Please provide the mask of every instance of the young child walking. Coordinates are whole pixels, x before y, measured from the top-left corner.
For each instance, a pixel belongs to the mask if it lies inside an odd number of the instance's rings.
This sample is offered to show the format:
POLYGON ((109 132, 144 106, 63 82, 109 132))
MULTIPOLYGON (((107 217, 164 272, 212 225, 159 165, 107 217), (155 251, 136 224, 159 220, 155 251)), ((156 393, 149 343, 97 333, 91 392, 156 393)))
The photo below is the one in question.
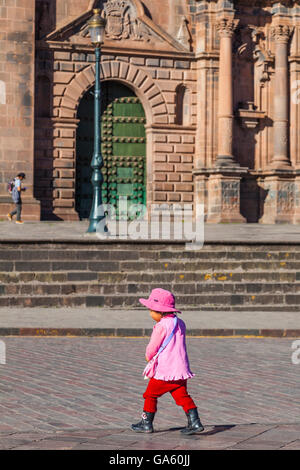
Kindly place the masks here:
POLYGON ((151 433, 154 431, 153 426, 154 417, 157 410, 157 399, 166 393, 170 392, 177 405, 182 407, 186 414, 188 422, 188 426, 180 431, 186 435, 198 433, 204 430, 198 415, 197 407, 187 391, 187 379, 194 376, 190 369, 186 347, 185 334, 186 329, 185 324, 182 320, 177 317, 176 312, 181 313, 175 306, 175 300, 174 295, 170 292, 161 288, 153 289, 148 299, 139 299, 140 303, 148 308, 152 319, 156 321, 151 337, 150 341, 146 349, 146 360, 149 361, 144 371, 145 378, 151 379, 143 396, 145 400, 141 422, 131 425, 132 430, 136 432, 151 433))

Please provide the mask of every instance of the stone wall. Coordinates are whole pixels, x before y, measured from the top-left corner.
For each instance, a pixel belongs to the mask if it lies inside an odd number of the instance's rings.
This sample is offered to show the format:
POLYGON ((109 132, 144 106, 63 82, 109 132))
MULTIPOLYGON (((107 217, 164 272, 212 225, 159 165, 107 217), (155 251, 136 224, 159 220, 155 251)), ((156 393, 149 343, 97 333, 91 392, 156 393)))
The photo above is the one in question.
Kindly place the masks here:
MULTIPOLYGON (((299 187, 300 175, 299 139, 300 27, 300 6, 293 2, 230 0, 164 0, 164 9, 159 0, 131 0, 132 10, 120 27, 125 34, 111 33, 114 26, 112 21, 104 43, 101 72, 103 81, 119 81, 133 90, 142 102, 147 117, 147 202, 204 203, 207 221, 241 221, 271 223, 297 223, 300 219, 299 187)), ((0 36, 0 159, 0 215, 5 215, 9 206, 6 190, 6 181, 18 171, 26 171, 28 185, 27 200, 31 218, 39 218, 39 204, 35 204, 34 196, 41 204, 42 218, 77 219, 75 204, 77 110, 81 99, 95 83, 94 52, 87 33, 86 24, 91 8, 107 5, 103 0, 65 1, 17 1, 2 0, 0 8, 1 31, 0 36)))
POLYGON ((25 219, 27 214, 32 219, 38 220, 40 216, 39 203, 33 198, 33 131, 34 109, 34 54, 35 4, 34 0, 2 0, 0 7, 0 217, 6 216, 7 212, 12 208, 11 199, 7 192, 7 182, 21 172, 26 173, 26 184, 27 190, 23 198, 25 219))

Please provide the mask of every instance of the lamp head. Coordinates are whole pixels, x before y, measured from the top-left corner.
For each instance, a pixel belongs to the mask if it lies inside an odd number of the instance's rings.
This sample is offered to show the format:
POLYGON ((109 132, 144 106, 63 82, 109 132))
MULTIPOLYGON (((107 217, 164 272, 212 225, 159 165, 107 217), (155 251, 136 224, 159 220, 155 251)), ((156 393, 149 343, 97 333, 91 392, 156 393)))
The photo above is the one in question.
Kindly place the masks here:
POLYGON ((90 34, 91 40, 95 47, 99 47, 103 44, 104 40, 105 32, 106 21, 105 19, 101 17, 101 13, 100 9, 94 9, 93 12, 94 13, 90 20, 88 22, 88 26, 90 34))

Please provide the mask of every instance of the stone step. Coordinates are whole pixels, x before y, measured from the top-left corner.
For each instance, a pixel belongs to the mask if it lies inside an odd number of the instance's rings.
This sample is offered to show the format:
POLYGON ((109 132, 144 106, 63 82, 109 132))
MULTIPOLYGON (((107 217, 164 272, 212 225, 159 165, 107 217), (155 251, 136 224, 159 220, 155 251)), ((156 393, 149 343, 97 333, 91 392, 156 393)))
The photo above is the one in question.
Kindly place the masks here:
POLYGON ((223 243, 218 241, 214 242, 206 243, 200 248, 194 250, 186 249, 186 241, 138 240, 134 241, 126 240, 113 240, 109 242, 95 239, 79 239, 74 241, 68 240, 54 240, 37 239, 36 241, 30 240, 12 240, 11 242, 1 239, 0 252, 11 250, 16 252, 25 250, 40 251, 71 251, 98 251, 102 252, 111 251, 156 251, 197 253, 201 253, 206 251, 221 252, 242 252, 246 251, 251 252, 300 252, 300 243, 280 242, 281 243, 271 242, 264 243, 258 242, 243 243, 242 240, 233 242, 227 241, 223 243))
POLYGON ((215 272, 199 271, 195 272, 185 271, 184 274, 176 272, 149 272, 145 273, 137 272, 108 272, 86 271, 32 272, 14 272, 0 273, 0 284, 47 283, 51 284, 55 283, 86 282, 98 282, 106 284, 127 283, 137 284, 138 283, 179 283, 183 285, 190 283, 199 283, 203 282, 206 285, 216 285, 222 283, 295 283, 300 280, 300 271, 281 271, 279 272, 267 271, 239 272, 225 271, 221 272, 215 272))
POLYGON ((194 271, 194 272, 206 270, 209 272, 224 271, 256 271, 260 270, 271 271, 283 270, 288 271, 292 270, 296 271, 300 271, 300 261, 200 261, 163 261, 147 261, 143 260, 137 261, 62 261, 0 261, 0 273, 25 271, 30 272, 38 272, 73 271, 87 271, 110 272, 121 272, 136 271, 140 272, 151 271, 173 271, 178 272, 183 271, 194 271))
MULTIPOLYGON (((93 282, 87 283, 83 282, 71 283, 63 283, 59 282, 53 283, 41 283, 37 282, 0 284, 0 296, 11 295, 28 295, 33 296, 46 295, 50 295, 95 294, 101 294, 105 295, 114 294, 137 294, 138 297, 141 292, 149 292, 158 286, 152 279, 152 283, 141 283, 137 284, 129 283, 105 283, 93 282)), ((160 287, 171 291, 177 296, 183 294, 217 294, 221 293, 240 294, 251 294, 255 295, 264 294, 300 293, 300 283, 252 283, 209 283, 198 282, 194 283, 159 283, 160 287)))
POLYGON ((186 251, 184 243, 97 243, 89 241, 82 243, 0 243, 0 306, 35 307, 78 306, 82 307, 139 308, 138 298, 143 296, 147 298, 152 288, 162 287, 173 291, 176 296, 177 305, 199 310, 257 310, 300 311, 300 245, 253 245, 217 244, 206 245, 199 251, 186 251))
MULTIPOLYGON (((200 294, 198 295, 176 295, 177 308, 187 309, 204 310, 210 309, 226 310, 255 309, 255 311, 269 310, 278 311, 300 311, 300 294, 277 294, 268 295, 266 294, 253 296, 249 295, 227 294, 213 295, 200 294)), ((140 292, 139 296, 126 294, 120 295, 62 295, 18 296, 0 296, 0 307, 58 307, 62 306, 77 307, 89 307, 130 308, 140 308, 138 297, 148 297, 148 292, 144 294, 140 292)))
POLYGON ((278 250, 272 250, 272 246, 265 250, 246 249, 232 250, 204 249, 196 251, 183 250, 182 247, 177 247, 167 250, 162 250, 158 247, 155 249, 145 249, 145 247, 138 247, 135 249, 119 249, 115 247, 103 250, 101 246, 97 250, 84 248, 70 249, 58 249, 54 248, 42 249, 23 246, 25 247, 7 247, 7 249, 0 249, 0 262, 11 261, 59 261, 63 260, 80 261, 109 261, 134 260, 132 261, 147 260, 157 261, 164 260, 179 260, 186 261, 201 260, 205 261, 232 260, 230 261, 238 260, 277 261, 300 260, 300 251, 278 250))
MULTIPOLYGON (((281 283, 288 282, 292 283, 300 280, 300 272, 294 271, 285 271, 283 270, 279 272, 269 271, 262 271, 244 272, 246 271, 235 272, 223 270, 222 272, 200 272, 202 271, 192 272, 186 271, 183 273, 170 272, 156 273, 128 273, 126 278, 127 282, 179 282, 183 284, 189 282, 199 282, 204 281, 207 285, 211 284, 215 285, 221 282, 227 283, 236 282, 279 282, 281 283)), ((113 283, 114 277, 114 273, 99 273, 98 276, 99 281, 104 281, 104 279, 110 279, 113 283)))

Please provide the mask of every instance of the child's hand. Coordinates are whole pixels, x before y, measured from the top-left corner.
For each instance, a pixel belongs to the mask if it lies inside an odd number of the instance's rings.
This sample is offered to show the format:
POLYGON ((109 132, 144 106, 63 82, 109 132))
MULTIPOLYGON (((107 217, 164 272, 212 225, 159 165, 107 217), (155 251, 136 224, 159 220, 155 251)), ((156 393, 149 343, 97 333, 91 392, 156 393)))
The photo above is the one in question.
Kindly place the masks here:
POLYGON ((147 356, 144 357, 146 357, 146 361, 149 362, 149 358, 148 360, 147 356))

